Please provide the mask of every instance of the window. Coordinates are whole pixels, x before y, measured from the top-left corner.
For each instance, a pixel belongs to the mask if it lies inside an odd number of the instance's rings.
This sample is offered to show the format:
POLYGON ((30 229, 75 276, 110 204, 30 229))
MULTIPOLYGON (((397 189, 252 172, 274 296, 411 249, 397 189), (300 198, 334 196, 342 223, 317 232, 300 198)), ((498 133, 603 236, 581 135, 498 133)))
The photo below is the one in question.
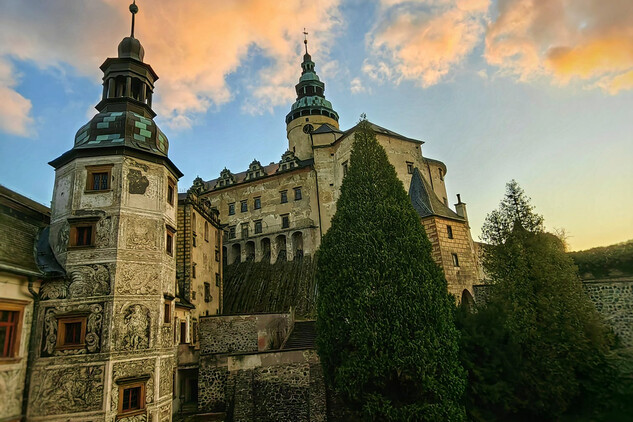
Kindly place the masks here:
POLYGON ((215 250, 215 260, 216 262, 220 262, 220 251, 217 247, 215 250))
POLYGON ((235 239, 236 237, 236 227, 234 226, 229 226, 229 231, 228 238, 231 239, 235 239))
POLYGON ((69 241, 69 246, 74 247, 85 247, 94 246, 95 232, 95 223, 91 222, 89 223, 77 223, 71 224, 70 230, 69 241))
POLYGON ((444 179, 443 169, 442 168, 438 168, 439 178, 439 179, 443 181, 444 179))
POLYGON ((262 220, 256 220, 254 223, 254 232, 255 234, 259 234, 262 233, 262 220))
POLYGON ((169 324, 171 321, 171 300, 165 300, 164 305, 164 322, 165 324, 169 324))
POLYGON ((343 177, 345 177, 347 175, 348 169, 348 163, 346 160, 343 164, 342 162, 343 177))
POLYGON ((255 197, 254 200, 254 209, 261 209, 261 197, 255 197))
POLYGON ((138 382, 138 383, 122 385, 119 388, 119 401, 118 414, 128 414, 141 413, 140 411, 144 410, 145 406, 145 382, 138 382))
POLYGON ((412 174, 413 172, 413 162, 406 162, 407 168, 407 170, 408 174, 412 174))
POLYGON ((287 195, 287 190, 283 190, 285 191, 280 191, 281 201, 281 203, 286 203, 288 202, 287 195))
POLYGON ((458 255, 455 253, 450 254, 452 255, 453 266, 455 267, 459 267, 460 266, 459 263, 458 255))
POLYGON ((197 235, 194 233, 193 232, 192 239, 192 246, 195 247, 197 246, 197 235))
POLYGON ((191 219, 192 231, 195 237, 197 230, 197 218, 195 212, 192 212, 191 219))
POLYGON ((57 349, 61 350, 64 349, 76 349, 83 348, 85 344, 85 336, 87 316, 73 316, 59 317, 57 321, 58 322, 57 341, 57 349))
POLYGON ((282 220, 282 228, 289 228, 290 224, 289 223, 289 214, 285 214, 281 216, 282 220))
POLYGON ((204 230, 204 239, 207 243, 209 240, 209 226, 207 221, 205 221, 204 230))
POLYGON ((192 341, 193 343, 197 343, 198 341, 198 323, 195 321, 193 321, 192 325, 193 337, 192 341))
POLYGON ((172 179, 168 179, 167 194, 167 201, 170 205, 174 206, 175 192, 176 188, 175 183, 172 179))
POLYGON ((194 262, 192 265, 192 278, 196 279, 196 265, 194 262))
POLYGON ((86 167, 87 171, 86 191, 89 192, 101 191, 105 191, 110 190, 110 180, 112 165, 107 165, 105 166, 94 166, 86 167))
POLYGON ((215 280, 216 286, 220 287, 220 275, 219 273, 215 273, 215 280))
POLYGON ((234 215, 235 213, 235 203, 229 203, 228 206, 228 214, 230 215, 234 215))
POLYGON ((212 298, 211 299, 210 283, 205 282, 204 285, 204 301, 208 303, 209 302, 211 302, 212 298))
POLYGON ((240 201, 241 208, 241 212, 246 212, 248 211, 248 207, 247 200, 244 200, 240 201))
POLYGON ((180 344, 187 344, 187 325, 186 321, 181 321, 180 326, 180 344))
POLYGON ((447 234, 449 239, 453 239, 453 234, 452 227, 449 225, 447 225, 447 234))
POLYGON ((12 358, 17 356, 19 352, 19 344, 21 332, 21 325, 23 310, 25 304, 21 303, 7 302, 0 302, 0 359, 5 358, 12 358))
POLYGON ((167 227, 166 236, 166 251, 168 255, 173 256, 174 246, 174 239, 175 231, 171 227, 167 227))
POLYGON ((302 198, 302 196, 301 187, 295 187, 294 190, 295 201, 301 200, 302 198))
POLYGON ((242 239, 245 239, 249 237, 249 224, 247 223, 242 223, 241 226, 241 233, 242 239))

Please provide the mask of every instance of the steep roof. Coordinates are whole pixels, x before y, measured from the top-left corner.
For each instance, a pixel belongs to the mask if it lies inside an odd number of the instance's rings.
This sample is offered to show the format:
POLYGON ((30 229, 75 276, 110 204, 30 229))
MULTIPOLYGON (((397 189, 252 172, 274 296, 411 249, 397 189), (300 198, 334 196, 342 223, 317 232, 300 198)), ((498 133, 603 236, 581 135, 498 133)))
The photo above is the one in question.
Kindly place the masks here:
POLYGON ((433 216, 437 216, 462 221, 466 220, 453 211, 440 200, 428 183, 422 176, 417 166, 414 170, 409 191, 409 195, 413 205, 418 214, 422 218, 433 216))
MULTIPOLYGON (((423 141, 411 138, 405 136, 370 122, 369 122, 372 129, 376 134, 381 134, 396 138, 410 142, 412 142, 420 145, 424 143, 423 141)), ((358 124, 353 127, 345 131, 343 135, 339 140, 340 140, 352 134, 357 130, 358 124)))

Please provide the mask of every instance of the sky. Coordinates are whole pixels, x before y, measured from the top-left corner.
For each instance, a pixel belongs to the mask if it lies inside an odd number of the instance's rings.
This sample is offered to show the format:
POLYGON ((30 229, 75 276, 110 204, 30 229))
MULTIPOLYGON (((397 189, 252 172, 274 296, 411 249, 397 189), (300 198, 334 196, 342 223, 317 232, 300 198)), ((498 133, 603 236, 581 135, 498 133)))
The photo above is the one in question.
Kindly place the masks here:
MULTIPOLYGON (((184 173, 178 189, 185 192, 197 175, 206 180, 216 178, 224 167, 239 173, 255 158, 263 164, 278 161, 287 147, 284 118, 295 98, 294 87, 300 77, 304 27, 308 32, 309 48, 328 98, 339 115, 341 129, 349 129, 364 112, 370 121, 408 137, 423 140, 422 155, 443 161, 448 167, 446 182, 452 204, 458 192, 467 204, 473 239, 478 240, 485 216, 501 202, 507 182, 514 178, 524 189, 549 230, 565 230, 572 251, 607 245, 633 239, 633 0, 299 0, 138 0, 135 35, 145 47, 145 60, 158 74, 153 105, 157 123, 170 140, 170 158, 184 173)), ((0 5, 0 184, 49 206, 55 177, 53 169, 46 163, 72 148, 75 132, 93 116, 102 92, 100 64, 108 57, 116 57, 118 42, 130 32, 129 0, 1 0, 0 5)))

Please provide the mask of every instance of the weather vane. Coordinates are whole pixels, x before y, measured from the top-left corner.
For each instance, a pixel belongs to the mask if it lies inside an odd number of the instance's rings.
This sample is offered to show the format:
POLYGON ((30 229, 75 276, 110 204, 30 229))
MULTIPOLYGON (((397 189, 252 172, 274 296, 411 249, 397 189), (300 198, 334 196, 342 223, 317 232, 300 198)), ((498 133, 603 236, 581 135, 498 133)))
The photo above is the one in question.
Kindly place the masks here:
POLYGON ((129 7, 129 9, 132 15, 131 33, 131 37, 134 38, 135 15, 137 12, 138 14, 138 7, 135 3, 135 0, 133 0, 133 2, 129 7))
POLYGON ((304 37, 305 51, 307 55, 308 53, 307 46, 308 42, 307 39, 308 31, 307 33, 306 28, 304 28, 304 33, 303 31, 304 37))

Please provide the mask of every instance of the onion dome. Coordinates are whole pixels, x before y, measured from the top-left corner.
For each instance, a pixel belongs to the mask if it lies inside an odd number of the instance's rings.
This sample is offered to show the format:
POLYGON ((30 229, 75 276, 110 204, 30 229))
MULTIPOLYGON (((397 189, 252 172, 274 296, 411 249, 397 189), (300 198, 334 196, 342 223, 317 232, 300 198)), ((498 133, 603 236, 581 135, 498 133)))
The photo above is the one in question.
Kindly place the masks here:
POLYGON ((118 46, 118 58, 131 58, 142 62, 144 57, 144 49, 138 39, 131 37, 125 37, 118 46))

